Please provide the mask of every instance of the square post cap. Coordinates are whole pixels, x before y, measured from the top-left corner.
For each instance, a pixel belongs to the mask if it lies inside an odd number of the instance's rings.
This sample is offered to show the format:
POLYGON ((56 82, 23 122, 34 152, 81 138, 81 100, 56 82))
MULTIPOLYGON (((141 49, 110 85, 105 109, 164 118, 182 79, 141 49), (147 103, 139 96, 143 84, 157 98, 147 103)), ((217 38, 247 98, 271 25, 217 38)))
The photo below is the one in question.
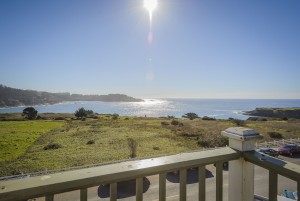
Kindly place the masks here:
POLYGON ((243 127, 231 127, 227 129, 226 130, 221 132, 222 135, 228 137, 230 138, 228 139, 234 139, 242 141, 246 141, 256 139, 262 138, 261 137, 260 135, 256 130, 243 127))

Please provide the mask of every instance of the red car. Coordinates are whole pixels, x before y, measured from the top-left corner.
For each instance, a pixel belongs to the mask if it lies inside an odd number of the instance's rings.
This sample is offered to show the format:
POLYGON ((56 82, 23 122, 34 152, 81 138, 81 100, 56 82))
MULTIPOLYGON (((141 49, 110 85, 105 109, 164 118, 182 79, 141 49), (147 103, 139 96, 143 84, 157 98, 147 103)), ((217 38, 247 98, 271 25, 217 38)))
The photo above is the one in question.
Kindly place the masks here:
POLYGON ((299 146, 295 144, 288 144, 284 145, 278 148, 277 150, 279 154, 287 154, 291 155, 295 153, 300 153, 300 146, 299 146))

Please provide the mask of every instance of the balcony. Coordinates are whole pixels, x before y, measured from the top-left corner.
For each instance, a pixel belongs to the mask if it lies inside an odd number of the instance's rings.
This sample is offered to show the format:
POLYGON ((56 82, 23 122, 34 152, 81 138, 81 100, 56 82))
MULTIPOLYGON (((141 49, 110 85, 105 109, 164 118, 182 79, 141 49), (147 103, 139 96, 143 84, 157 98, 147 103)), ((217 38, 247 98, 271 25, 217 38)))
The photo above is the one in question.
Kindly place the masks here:
POLYGON ((143 198, 143 178, 152 175, 159 175, 159 190, 158 194, 159 201, 166 201, 166 176, 168 172, 173 172, 179 170, 179 200, 183 201, 187 200, 187 170, 191 168, 197 168, 198 174, 198 200, 202 201, 206 200, 206 166, 212 164, 216 164, 216 170, 215 195, 217 201, 223 201, 223 162, 229 161, 228 190, 228 200, 233 201, 254 201, 254 165, 261 166, 269 171, 269 200, 273 201, 277 200, 277 196, 278 174, 295 181, 297 184, 297 189, 300 193, 300 166, 281 160, 261 154, 255 151, 255 139, 260 136, 253 130, 242 128, 230 128, 222 132, 223 135, 229 137, 229 147, 212 150, 178 154, 169 156, 140 160, 135 160, 82 169, 75 170, 40 176, 6 181, 0 183, 0 201, 22 201, 39 197, 45 197, 45 201, 50 201, 54 200, 56 194, 78 190, 80 190, 80 200, 84 201, 88 200, 88 188, 105 184, 109 184, 111 201, 117 200, 117 186, 119 182, 135 179, 136 183, 136 191, 135 196, 137 201, 147 200, 147 198, 143 198))

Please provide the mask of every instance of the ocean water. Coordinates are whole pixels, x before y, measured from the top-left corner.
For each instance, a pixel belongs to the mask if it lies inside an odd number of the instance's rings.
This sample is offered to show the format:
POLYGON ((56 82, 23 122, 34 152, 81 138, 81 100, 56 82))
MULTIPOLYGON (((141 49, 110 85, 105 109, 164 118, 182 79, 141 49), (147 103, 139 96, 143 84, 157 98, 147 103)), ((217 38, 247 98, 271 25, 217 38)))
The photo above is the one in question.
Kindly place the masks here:
MULTIPOLYGON (((145 99, 145 102, 109 102, 89 101, 67 102, 51 105, 34 106, 38 111, 40 113, 74 113, 78 108, 83 107, 86 109, 92 110, 97 113, 110 114, 116 113, 123 116, 137 116, 158 117, 164 117, 170 115, 177 117, 179 117, 188 112, 192 112, 196 113, 200 116, 206 116, 213 117, 217 119, 226 119, 231 118, 246 119, 250 116, 242 115, 242 111, 246 111, 253 110, 258 107, 300 107, 300 100, 290 99, 286 100, 282 99, 278 100, 270 99, 145 99)), ((8 113, 21 112, 26 107, 15 107, 11 108, 0 108, 0 113, 8 113)))

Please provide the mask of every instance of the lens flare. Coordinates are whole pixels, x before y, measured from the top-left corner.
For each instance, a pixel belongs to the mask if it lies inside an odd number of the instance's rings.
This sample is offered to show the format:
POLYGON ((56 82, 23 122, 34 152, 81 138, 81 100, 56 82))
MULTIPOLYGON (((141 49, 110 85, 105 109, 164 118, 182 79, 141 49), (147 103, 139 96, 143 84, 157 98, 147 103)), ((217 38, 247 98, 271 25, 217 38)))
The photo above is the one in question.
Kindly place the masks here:
POLYGON ((152 20, 152 15, 153 11, 157 6, 157 0, 144 0, 144 7, 148 10, 149 14, 150 24, 152 20))
POLYGON ((157 0, 144 0, 144 6, 149 12, 153 12, 153 11, 157 6, 157 0))

